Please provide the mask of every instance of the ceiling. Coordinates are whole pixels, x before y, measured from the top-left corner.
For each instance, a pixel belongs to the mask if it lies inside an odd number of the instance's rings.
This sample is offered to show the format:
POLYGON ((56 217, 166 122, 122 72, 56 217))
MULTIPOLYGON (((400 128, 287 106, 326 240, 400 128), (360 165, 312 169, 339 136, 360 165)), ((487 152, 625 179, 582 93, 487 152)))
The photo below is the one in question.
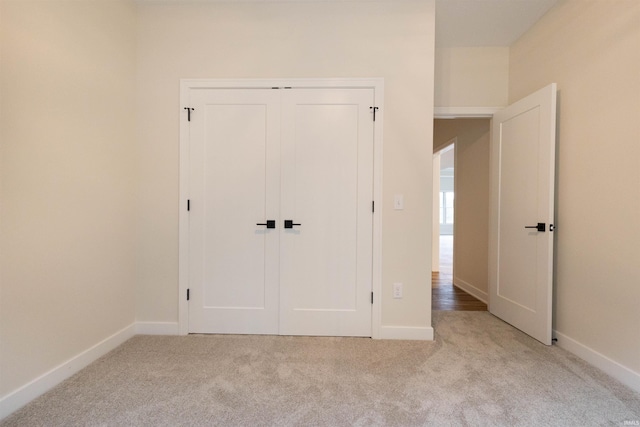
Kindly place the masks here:
POLYGON ((436 0, 436 46, 441 47, 505 46, 509 46, 514 42, 544 15, 559 0, 436 0))

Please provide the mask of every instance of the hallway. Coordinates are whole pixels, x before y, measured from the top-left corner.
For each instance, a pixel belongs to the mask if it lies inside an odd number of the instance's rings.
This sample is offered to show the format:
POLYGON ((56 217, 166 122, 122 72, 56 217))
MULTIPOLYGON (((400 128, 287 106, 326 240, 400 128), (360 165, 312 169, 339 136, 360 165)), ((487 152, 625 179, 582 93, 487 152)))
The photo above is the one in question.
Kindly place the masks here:
POLYGON ((487 311, 487 305, 474 297, 453 285, 453 236, 449 235, 440 235, 440 272, 432 272, 432 310, 461 311, 487 311))

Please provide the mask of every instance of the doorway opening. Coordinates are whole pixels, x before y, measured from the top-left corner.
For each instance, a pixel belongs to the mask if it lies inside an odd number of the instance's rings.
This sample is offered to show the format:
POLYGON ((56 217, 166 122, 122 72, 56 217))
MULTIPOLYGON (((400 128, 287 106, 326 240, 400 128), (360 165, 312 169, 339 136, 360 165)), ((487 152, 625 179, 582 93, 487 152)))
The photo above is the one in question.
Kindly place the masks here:
POLYGON ((453 276, 453 257, 455 205, 455 144, 456 138, 454 138, 449 145, 439 151, 438 154, 440 157, 438 204, 439 234, 439 271, 442 276, 446 276, 452 280, 453 276))
POLYGON ((489 172, 490 119, 435 119, 434 124, 434 211, 433 238, 432 310, 486 311, 488 298, 488 274, 489 172))
POLYGON ((435 107, 434 120, 434 153, 441 149, 442 143, 453 137, 446 132, 457 135, 455 162, 456 182, 453 284, 490 303, 490 313, 547 345, 552 345, 554 263, 554 228, 545 225, 555 223, 556 120, 557 85, 552 83, 506 107, 492 112, 488 109, 435 107), (467 126, 468 122, 457 118, 490 118, 485 135, 477 134, 477 140, 466 149, 462 150, 460 122, 467 126), (478 266, 484 266, 487 270, 476 276, 478 282, 469 282, 461 278, 461 254, 471 254, 479 260, 485 258, 478 266), (476 203, 475 207, 462 206, 461 188, 474 189, 467 201, 476 203), (473 179, 464 178, 470 185, 462 185, 462 171, 472 173, 473 179), (478 285, 483 281, 487 285, 484 291, 478 285), (489 158, 486 162, 477 161, 479 157, 489 158), (462 245, 461 238, 467 239, 469 243, 462 245), (486 171, 477 168, 486 163, 486 171), (471 215, 462 221, 462 213, 471 215), (486 213, 486 218, 477 217, 486 213))

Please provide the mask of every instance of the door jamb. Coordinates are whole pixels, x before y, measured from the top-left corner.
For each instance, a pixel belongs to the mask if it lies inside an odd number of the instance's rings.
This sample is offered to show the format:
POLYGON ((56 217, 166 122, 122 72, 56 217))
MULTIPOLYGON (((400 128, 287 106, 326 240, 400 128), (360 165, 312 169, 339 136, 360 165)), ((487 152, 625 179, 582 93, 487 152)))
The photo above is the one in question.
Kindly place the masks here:
POLYGON ((374 158, 373 197, 377 207, 373 213, 373 231, 372 290, 374 296, 372 306, 372 338, 380 339, 381 320, 382 268, 382 164, 383 158, 384 78, 329 78, 325 79, 180 79, 180 103, 179 107, 180 119, 180 151, 179 226, 178 320, 179 335, 188 335, 188 303, 186 299, 189 282, 189 256, 188 252, 189 242, 189 216, 187 210, 187 201, 189 197, 189 128, 186 108, 190 108, 189 101, 189 90, 201 88, 223 88, 227 89, 242 88, 356 88, 370 88, 374 90, 374 106, 378 107, 374 122, 374 158))

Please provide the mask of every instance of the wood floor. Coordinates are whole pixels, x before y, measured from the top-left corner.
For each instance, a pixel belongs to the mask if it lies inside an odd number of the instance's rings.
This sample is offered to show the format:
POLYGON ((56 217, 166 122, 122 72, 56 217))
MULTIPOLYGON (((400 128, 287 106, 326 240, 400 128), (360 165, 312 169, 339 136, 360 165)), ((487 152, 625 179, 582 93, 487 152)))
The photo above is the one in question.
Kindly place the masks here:
POLYGON ((478 311, 487 311, 487 305, 469 294, 454 286, 452 270, 453 262, 453 241, 452 236, 441 236, 440 241, 440 272, 432 272, 432 310, 478 311))

